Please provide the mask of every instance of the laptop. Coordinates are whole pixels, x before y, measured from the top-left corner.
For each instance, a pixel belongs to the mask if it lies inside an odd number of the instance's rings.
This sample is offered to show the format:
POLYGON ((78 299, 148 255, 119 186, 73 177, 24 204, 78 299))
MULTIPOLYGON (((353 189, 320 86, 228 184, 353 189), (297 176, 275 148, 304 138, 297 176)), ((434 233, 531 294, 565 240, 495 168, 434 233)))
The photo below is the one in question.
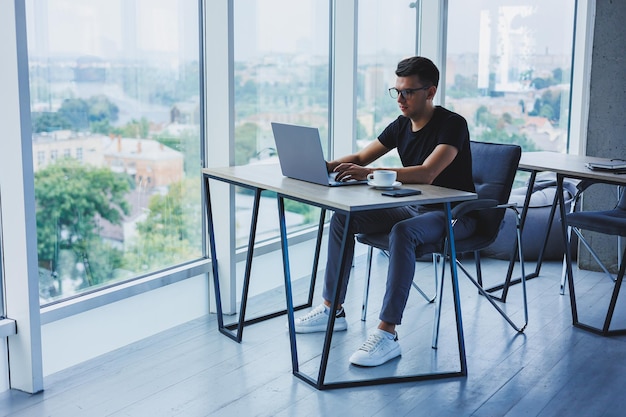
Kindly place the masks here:
POLYGON ((339 186, 367 184, 366 180, 335 181, 335 173, 328 173, 318 129, 316 128, 285 124, 272 122, 271 124, 282 173, 286 177, 327 186, 339 186))
POLYGON ((619 171, 620 173, 626 170, 626 160, 614 159, 600 162, 590 162, 586 164, 589 169, 594 170, 607 171, 614 172, 619 171))

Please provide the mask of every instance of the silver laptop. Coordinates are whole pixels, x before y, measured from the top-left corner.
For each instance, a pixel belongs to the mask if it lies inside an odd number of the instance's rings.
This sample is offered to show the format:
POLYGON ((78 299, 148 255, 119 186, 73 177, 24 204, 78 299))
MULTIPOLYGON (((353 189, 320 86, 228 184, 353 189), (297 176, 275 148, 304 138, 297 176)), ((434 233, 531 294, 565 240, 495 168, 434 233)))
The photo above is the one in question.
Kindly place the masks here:
POLYGON ((334 173, 328 173, 323 153, 318 128, 284 124, 271 122, 273 132, 280 164, 283 175, 291 178, 328 186, 337 186, 366 184, 367 181, 350 180, 346 181, 336 181, 334 173))
POLYGON ((590 162, 586 164, 589 169, 594 170, 607 171, 616 172, 620 172, 626 170, 626 160, 616 159, 606 160, 608 161, 594 162, 590 162))

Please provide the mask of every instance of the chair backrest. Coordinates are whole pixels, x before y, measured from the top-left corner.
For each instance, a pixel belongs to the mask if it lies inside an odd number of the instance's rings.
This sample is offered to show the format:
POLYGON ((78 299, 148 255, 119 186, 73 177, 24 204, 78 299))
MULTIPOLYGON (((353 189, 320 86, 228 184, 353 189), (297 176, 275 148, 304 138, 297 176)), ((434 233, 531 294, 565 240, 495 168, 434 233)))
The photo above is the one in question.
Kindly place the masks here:
MULTIPOLYGON (((508 203, 509 198, 518 166, 522 151, 520 145, 502 144, 472 141, 470 145, 472 156, 472 173, 478 199, 495 199, 501 204, 508 203)), ((478 222, 477 233, 484 236, 491 236, 495 239, 504 215, 505 209, 497 209, 493 210, 484 210, 478 213, 478 222)))

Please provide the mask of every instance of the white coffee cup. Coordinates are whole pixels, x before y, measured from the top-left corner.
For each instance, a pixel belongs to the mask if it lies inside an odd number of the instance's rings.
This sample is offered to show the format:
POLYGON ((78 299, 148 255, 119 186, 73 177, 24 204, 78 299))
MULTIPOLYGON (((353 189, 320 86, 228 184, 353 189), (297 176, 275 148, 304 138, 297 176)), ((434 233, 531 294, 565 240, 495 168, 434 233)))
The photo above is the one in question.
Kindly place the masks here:
POLYGON ((396 171, 390 170, 376 170, 372 173, 368 174, 367 179, 372 185, 377 186, 386 187, 391 186, 395 183, 397 176, 396 171))

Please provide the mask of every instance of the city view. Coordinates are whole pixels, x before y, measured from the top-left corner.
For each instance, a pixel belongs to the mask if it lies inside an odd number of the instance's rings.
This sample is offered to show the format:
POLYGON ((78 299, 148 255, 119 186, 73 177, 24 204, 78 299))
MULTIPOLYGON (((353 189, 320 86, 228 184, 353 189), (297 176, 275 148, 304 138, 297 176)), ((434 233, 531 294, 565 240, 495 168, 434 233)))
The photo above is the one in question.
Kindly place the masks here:
MULTIPOLYGON (((200 61, 197 1, 60 2, 62 1, 29 1, 29 59, 41 304, 48 303, 197 259, 203 256, 201 190, 200 61), (77 25, 87 34, 82 37, 67 37, 58 25, 77 25), (108 21, 111 30, 101 28, 108 21)), ((542 49, 532 20, 545 11, 538 7, 508 7, 492 2, 476 11, 477 43, 464 52, 450 35, 444 75, 440 83, 442 104, 467 118, 473 140, 520 144, 524 150, 567 151, 568 114, 572 47, 564 52, 542 49)), ((312 11, 305 31, 289 50, 273 46, 274 50, 248 45, 249 31, 263 32, 272 22, 263 19, 256 1, 236 1, 234 63, 235 165, 277 162, 269 122, 277 121, 318 127, 325 150, 329 140, 330 51, 318 52, 328 45, 328 8, 304 1, 312 11)), ((356 148, 370 142, 399 114, 396 101, 386 92, 394 83, 395 63, 415 50, 414 40, 381 38, 378 45, 359 46, 356 74, 356 148), (396 51, 383 47, 396 41, 402 47, 396 51)), ((237 192, 237 244, 247 240, 246 214, 251 208, 250 197, 241 189, 237 192)), ((288 206, 290 227, 304 227, 317 223, 317 212, 295 203, 288 206)), ((359 8, 360 21, 371 19, 370 29, 384 31, 385 16, 376 27, 381 2, 367 1, 359 8)), ((260 222, 259 239, 277 236, 277 226, 260 222)), ((450 20, 459 19, 462 10, 449 1, 450 20)), ((392 155, 380 163, 391 165, 400 163, 392 155)), ((566 22, 563 36, 571 38, 571 22, 566 22)), ((406 2, 393 2, 399 11, 407 8, 406 2)), ((391 36, 405 36, 395 30, 391 36)))

